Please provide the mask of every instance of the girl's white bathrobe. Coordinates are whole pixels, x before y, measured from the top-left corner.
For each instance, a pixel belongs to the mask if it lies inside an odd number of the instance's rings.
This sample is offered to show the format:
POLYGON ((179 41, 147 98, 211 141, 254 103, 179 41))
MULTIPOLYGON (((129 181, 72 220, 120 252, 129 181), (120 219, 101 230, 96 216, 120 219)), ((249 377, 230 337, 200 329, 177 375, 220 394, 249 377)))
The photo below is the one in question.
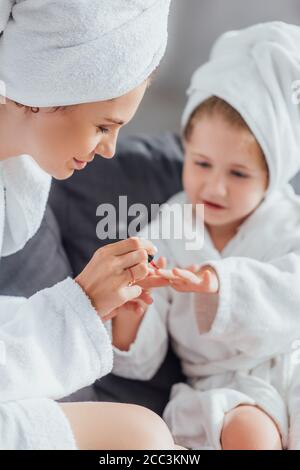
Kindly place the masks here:
MULTIPOLYGON (((108 333, 84 292, 74 280, 68 278, 51 288, 40 291, 29 299, 0 296, 0 449, 76 449, 76 444, 69 424, 59 406, 54 400, 61 398, 107 374, 112 369, 112 349, 108 333)), ((0 256, 8 255, 22 248, 30 237, 37 231, 43 216, 51 182, 51 178, 40 169, 31 157, 23 155, 0 162, 0 256)), ((41 271, 44 266, 37 266, 41 271)))
MULTIPOLYGON (((209 264, 216 268, 220 281, 220 294, 205 294, 179 293, 169 288, 156 289, 153 294, 154 302, 148 309, 142 321, 136 338, 128 351, 121 351, 114 347, 114 363, 113 372, 124 377, 148 380, 154 375, 165 357, 169 336, 174 349, 181 361, 183 371, 187 377, 187 383, 179 383, 173 386, 169 403, 164 412, 164 417, 178 443, 191 448, 209 448, 220 449, 220 433, 225 413, 240 404, 256 404, 274 418, 280 428, 284 445, 293 448, 300 447, 300 371, 298 364, 300 357, 296 349, 300 344, 300 199, 289 186, 270 195, 246 221, 221 253, 216 250, 207 231, 203 248, 196 251, 186 250, 186 239, 153 240, 161 255, 166 256, 169 267, 186 267, 192 263, 209 264), (288 438, 288 414, 291 420, 291 432, 288 438)), ((162 207, 162 216, 151 223, 158 224, 160 220, 167 220, 170 205, 188 203, 185 193, 179 193, 170 200, 167 209, 162 207)), ((150 230, 147 226, 140 235, 147 237, 150 230)))

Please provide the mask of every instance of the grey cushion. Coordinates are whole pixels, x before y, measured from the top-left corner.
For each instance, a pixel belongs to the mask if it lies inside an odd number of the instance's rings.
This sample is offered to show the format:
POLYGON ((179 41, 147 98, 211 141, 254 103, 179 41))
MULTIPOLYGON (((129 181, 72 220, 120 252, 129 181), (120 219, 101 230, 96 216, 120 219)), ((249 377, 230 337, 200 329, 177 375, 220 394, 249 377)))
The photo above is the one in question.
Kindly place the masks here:
MULTIPOLYGON (((101 203, 111 203, 118 209, 118 195, 128 195, 128 206, 134 203, 143 203, 149 208, 152 203, 160 204, 164 202, 175 193, 181 190, 182 151, 178 137, 171 134, 165 134, 158 137, 128 137, 120 139, 115 158, 111 160, 97 158, 84 171, 76 172, 73 177, 68 180, 55 182, 51 192, 50 202, 58 219, 61 230, 63 243, 75 274, 80 272, 89 260, 95 250, 104 244, 115 240, 100 241, 96 235, 96 225, 99 220, 96 216, 96 208, 101 203)), ((184 380, 178 360, 170 347, 167 356, 161 367, 153 379, 147 382, 124 379, 111 374, 96 382, 95 387, 88 387, 68 397, 64 401, 93 400, 127 402, 143 405, 161 414, 167 402, 171 387, 174 383, 184 380)))
POLYGON ((0 294, 29 297, 39 290, 49 287, 62 280, 72 273, 71 267, 62 245, 60 236, 60 232, 54 215, 50 207, 47 207, 41 226, 36 234, 32 239, 28 241, 23 250, 7 257, 1 258, 0 279, 0 294))

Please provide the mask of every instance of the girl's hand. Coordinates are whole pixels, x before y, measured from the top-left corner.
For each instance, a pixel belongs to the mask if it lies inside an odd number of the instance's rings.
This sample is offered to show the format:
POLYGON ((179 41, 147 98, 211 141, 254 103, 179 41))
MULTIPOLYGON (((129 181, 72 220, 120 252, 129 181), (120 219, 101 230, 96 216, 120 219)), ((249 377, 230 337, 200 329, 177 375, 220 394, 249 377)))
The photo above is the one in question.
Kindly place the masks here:
POLYGON ((112 318, 112 342, 114 346, 121 350, 125 351, 129 350, 130 346, 135 340, 139 327, 146 312, 148 307, 153 301, 148 291, 143 291, 141 295, 138 298, 128 302, 122 306, 119 307, 109 314, 108 318, 112 318))
POLYGON ((90 261, 84 269, 75 279, 89 297, 94 307, 98 312, 102 319, 105 320, 108 314, 113 311, 117 312, 116 309, 127 302, 139 297, 142 293, 142 288, 138 285, 132 284, 132 281, 139 281, 145 278, 149 274, 148 254, 154 255, 157 251, 152 242, 147 240, 136 237, 131 238, 107 245, 96 251, 90 261))
POLYGON ((219 290, 219 281, 216 271, 210 266, 204 266, 199 269, 199 266, 195 265, 191 265, 184 269, 175 268, 171 270, 161 269, 158 270, 158 274, 168 280, 170 286, 179 292, 186 292, 217 293, 219 290))

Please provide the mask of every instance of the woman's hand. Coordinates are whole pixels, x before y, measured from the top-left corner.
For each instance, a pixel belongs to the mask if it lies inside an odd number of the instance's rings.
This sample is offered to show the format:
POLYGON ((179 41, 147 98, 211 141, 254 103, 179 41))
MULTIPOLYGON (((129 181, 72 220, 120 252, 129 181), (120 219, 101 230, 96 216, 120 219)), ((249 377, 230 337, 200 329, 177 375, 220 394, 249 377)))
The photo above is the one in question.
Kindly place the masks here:
POLYGON ((147 240, 136 237, 131 238, 107 245, 96 251, 84 270, 74 279, 82 288, 90 299, 94 307, 98 312, 101 318, 105 320, 109 313, 113 311, 117 314, 117 308, 125 303, 141 296, 142 292, 142 288, 134 283, 145 278, 149 274, 148 254, 154 255, 157 251, 152 242, 147 240))
POLYGON ((139 297, 129 301, 118 307, 112 311, 105 317, 105 321, 112 319, 121 314, 131 314, 135 316, 140 318, 145 314, 148 307, 150 305, 154 302, 151 296, 151 291, 143 290, 139 297))
POLYGON ((195 265, 191 265, 184 269, 175 268, 170 270, 162 269, 157 270, 157 274, 169 281, 169 285, 177 291, 180 292, 186 292, 217 293, 219 290, 219 280, 216 271, 210 266, 204 266, 199 269, 199 266, 195 265))
MULTIPOLYGON (((126 312, 126 313, 130 312, 137 315, 142 316, 144 315, 146 311, 148 306, 153 302, 151 295, 151 288, 156 287, 160 287, 164 286, 169 285, 169 281, 156 274, 157 270, 153 267, 149 267, 149 272, 147 276, 144 280, 135 283, 141 287, 142 287, 142 291, 139 297, 135 299, 128 302, 109 313, 105 319, 106 320, 110 319, 122 313, 126 312)), ((158 268, 166 268, 166 260, 164 257, 160 257, 155 263, 158 268)))
MULTIPOLYGON (((169 285, 169 280, 159 274, 159 271, 152 266, 150 264, 148 276, 143 279, 143 280, 138 282, 137 285, 141 286, 143 289, 148 290, 159 287, 164 287, 169 285)), ((155 260, 155 265, 159 268, 165 269, 167 265, 167 262, 165 257, 161 256, 156 262, 155 260)))

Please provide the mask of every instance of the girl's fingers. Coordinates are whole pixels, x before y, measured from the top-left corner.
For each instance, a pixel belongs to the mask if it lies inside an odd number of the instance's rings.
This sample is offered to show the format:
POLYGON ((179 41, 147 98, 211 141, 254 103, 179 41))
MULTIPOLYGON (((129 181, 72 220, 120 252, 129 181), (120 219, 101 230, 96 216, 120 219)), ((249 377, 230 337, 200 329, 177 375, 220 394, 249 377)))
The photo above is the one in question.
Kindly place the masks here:
POLYGON ((175 280, 179 277, 173 273, 173 270, 162 269, 158 269, 160 270, 157 270, 157 274, 158 274, 164 278, 170 280, 175 280))
POLYGON ((153 288, 164 287, 169 285, 169 281, 168 280, 161 277, 162 276, 150 275, 152 276, 148 276, 144 279, 138 282, 138 285, 142 287, 144 289, 149 289, 153 288))
POLYGON ((201 277, 202 279, 201 288, 202 286, 205 291, 206 292, 213 293, 217 293, 219 289, 219 284, 217 276, 210 271, 211 270, 205 269, 207 270, 204 270, 201 277))
POLYGON ((174 276, 178 276, 183 279, 194 284, 199 284, 201 283, 201 279, 193 273, 187 270, 179 269, 174 267, 173 272, 176 275, 174 276))
POLYGON ((155 261, 156 266, 160 267, 158 268, 164 268, 162 269, 166 268, 167 262, 166 263, 166 258, 162 256, 160 257, 159 257, 157 261, 155 261))
POLYGON ((143 315, 145 311, 142 306, 138 305, 137 305, 135 309, 135 314, 139 316, 142 316, 143 315))
POLYGON ((141 300, 147 304, 147 305, 151 305, 153 302, 153 300, 149 292, 143 290, 142 294, 140 296, 137 300, 141 300))
POLYGON ((193 265, 189 265, 186 269, 194 273, 198 272, 200 268, 199 265, 195 264, 191 264, 193 265))
POLYGON ((170 284, 173 289, 179 292, 191 291, 186 287, 188 286, 184 286, 181 280, 181 282, 174 281, 170 281, 170 284))

